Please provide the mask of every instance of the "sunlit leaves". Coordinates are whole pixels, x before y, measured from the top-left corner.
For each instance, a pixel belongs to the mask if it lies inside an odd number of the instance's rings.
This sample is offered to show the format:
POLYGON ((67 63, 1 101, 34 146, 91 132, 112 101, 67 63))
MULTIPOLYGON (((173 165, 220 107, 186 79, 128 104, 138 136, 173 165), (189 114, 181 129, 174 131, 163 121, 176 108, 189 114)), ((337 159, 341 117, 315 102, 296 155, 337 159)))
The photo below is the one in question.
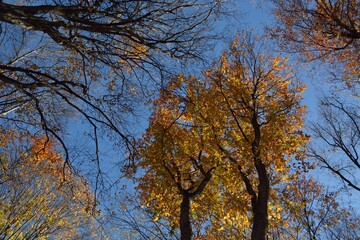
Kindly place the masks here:
POLYGON ((56 239, 61 239, 68 237, 86 237, 91 238, 95 236, 95 225, 92 221, 90 215, 93 209, 91 202, 93 198, 85 180, 80 176, 75 175, 64 163, 61 155, 56 152, 53 141, 44 137, 29 139, 28 135, 17 134, 12 134, 12 139, 1 137, 2 142, 6 142, 1 147, 0 190, 1 194, 0 209, 0 235, 2 239, 45 239, 50 236, 56 239), (29 148, 24 148, 28 144, 29 148))
MULTIPOLYGON (((212 68, 205 71, 203 78, 187 77, 181 75, 173 78, 154 103, 153 112, 149 127, 141 142, 141 157, 139 163, 146 173, 139 179, 139 188, 141 199, 157 218, 162 216, 174 227, 178 226, 178 215, 183 191, 196 188, 208 169, 213 169, 213 175, 204 190, 192 201, 191 214, 193 224, 201 229, 206 229, 205 236, 220 239, 235 235, 239 238, 251 236, 249 229, 256 217, 255 210, 259 201, 265 207, 261 209, 263 221, 267 221, 268 197, 273 198, 275 206, 269 208, 270 219, 281 218, 275 190, 271 193, 267 181, 272 186, 288 180, 289 162, 295 154, 302 160, 303 147, 309 138, 301 132, 304 107, 300 106, 301 94, 304 88, 296 79, 286 58, 279 56, 271 57, 267 52, 261 53, 253 39, 247 35, 238 37, 231 47, 212 68), (198 208, 200 203, 209 207, 198 208)), ((266 232, 266 223, 261 231, 266 232)))

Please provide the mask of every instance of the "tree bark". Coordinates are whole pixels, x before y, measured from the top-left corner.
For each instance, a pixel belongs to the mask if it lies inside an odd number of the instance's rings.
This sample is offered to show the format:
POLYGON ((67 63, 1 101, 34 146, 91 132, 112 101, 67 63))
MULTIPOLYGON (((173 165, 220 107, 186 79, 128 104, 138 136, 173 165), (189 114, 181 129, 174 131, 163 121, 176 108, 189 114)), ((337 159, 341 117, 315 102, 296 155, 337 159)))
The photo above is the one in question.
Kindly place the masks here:
POLYGON ((255 167, 258 174, 259 182, 258 187, 257 185, 258 192, 256 201, 252 202, 253 217, 253 225, 251 237, 252 240, 265 240, 266 238, 268 226, 268 205, 270 184, 266 169, 266 167, 261 160, 260 146, 261 136, 261 127, 257 120, 257 113, 255 112, 253 116, 251 121, 254 132, 254 139, 252 143, 252 151, 254 158, 253 157, 255 167))
POLYGON ((181 240, 191 240, 192 232, 192 230, 190 220, 190 198, 189 194, 185 192, 183 195, 180 212, 180 224, 181 240))
POLYGON ((251 238, 253 240, 265 240, 267 232, 268 226, 268 211, 269 189, 270 187, 265 165, 259 161, 256 166, 258 173, 260 182, 258 186, 258 195, 256 203, 253 209, 254 218, 253 221, 253 226, 251 238))

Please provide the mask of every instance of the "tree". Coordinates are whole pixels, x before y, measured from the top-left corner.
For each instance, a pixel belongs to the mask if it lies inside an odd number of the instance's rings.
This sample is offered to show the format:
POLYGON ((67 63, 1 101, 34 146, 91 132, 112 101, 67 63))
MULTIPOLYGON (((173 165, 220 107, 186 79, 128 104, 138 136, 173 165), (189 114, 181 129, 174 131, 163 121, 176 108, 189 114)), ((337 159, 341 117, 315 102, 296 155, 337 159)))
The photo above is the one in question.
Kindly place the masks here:
POLYGON ((133 143, 126 128, 127 123, 126 117, 143 96, 148 89, 147 81, 140 78, 145 72, 149 78, 155 76, 151 74, 153 68, 164 69, 160 59, 169 58, 185 59, 197 56, 203 41, 207 41, 207 29, 220 6, 220 1, 187 0, 183 1, 162 0, 158 1, 111 1, 107 0, 75 1, 60 0, 52 1, 45 0, 40 3, 29 1, 19 4, 0 2, 0 27, 2 55, 0 62, 0 115, 2 121, 9 122, 20 128, 42 129, 60 142, 66 151, 65 160, 67 160, 67 150, 60 131, 65 131, 64 125, 69 116, 80 115, 88 123, 95 141, 96 153, 99 151, 97 139, 101 127, 109 129, 123 140, 130 152, 133 143))
MULTIPOLYGON (((276 192, 271 187, 286 179, 289 169, 288 163, 294 155, 301 155, 308 137, 301 132, 303 108, 300 103, 303 86, 297 82, 284 57, 273 57, 260 53, 256 41, 247 35, 239 37, 214 67, 204 72, 203 79, 180 76, 173 78, 169 85, 155 102, 154 113, 144 139, 145 154, 140 159, 140 165, 146 173, 140 179, 139 188, 143 202, 159 216, 166 216, 170 209, 175 209, 177 220, 181 203, 179 197, 185 186, 192 190, 201 185, 209 172, 212 176, 198 198, 192 202, 191 217, 195 226, 200 220, 206 230, 203 237, 216 239, 249 237, 247 230, 251 222, 251 239, 265 239, 268 231, 268 200, 276 196, 276 192), (207 205, 208 209, 198 208, 200 201, 202 206, 207 205)), ((166 220, 179 225, 171 214, 166 220)))
POLYGON ((344 72, 343 78, 348 81, 349 84, 358 83, 360 70, 358 62, 360 57, 359 53, 360 27, 360 3, 356 0, 320 0, 322 1, 314 0, 310 1, 304 0, 293 0, 289 1, 278 0, 274 1, 276 7, 275 12, 279 23, 277 28, 273 29, 273 34, 281 40, 281 45, 286 49, 292 52, 297 51, 303 53, 307 60, 315 59, 319 58, 325 61, 332 63, 334 67, 344 72))
POLYGON ((277 228, 271 229, 271 239, 291 239, 295 240, 306 239, 314 240, 321 239, 357 239, 360 228, 358 216, 354 213, 350 207, 344 208, 340 207, 340 191, 330 191, 325 189, 325 187, 317 182, 312 178, 306 178, 303 174, 290 181, 282 186, 281 194, 279 196, 282 208, 282 214, 281 223, 277 228), (349 224, 351 220, 352 224, 349 224))
POLYGON ((218 116, 224 116, 225 128, 218 136, 227 136, 219 141, 218 148, 233 165, 236 169, 250 199, 252 218, 252 226, 251 239, 266 239, 268 224, 268 209, 271 187, 282 181, 289 169, 287 164, 294 155, 301 154, 301 150, 308 138, 301 131, 304 107, 300 106, 301 94, 304 88, 294 76, 290 66, 286 63, 287 59, 280 56, 273 57, 265 53, 260 52, 261 44, 257 44, 251 36, 243 36, 236 41, 228 54, 223 55, 217 68, 206 73, 211 82, 215 95, 219 97, 219 111, 214 114, 218 116))
POLYGON ((175 238, 171 228, 166 221, 164 221, 161 219, 155 219, 158 221, 154 221, 154 216, 148 208, 141 204, 138 197, 136 193, 131 189, 128 193, 124 194, 124 189, 116 196, 114 205, 111 206, 109 210, 112 215, 106 225, 108 226, 112 226, 111 230, 115 238, 119 238, 120 235, 122 239, 126 240, 143 239, 159 239, 163 240, 175 238))
MULTIPOLYGON (((216 194, 213 187, 205 192, 205 188, 210 188, 209 183, 212 177, 212 173, 215 168, 216 157, 207 143, 207 134, 198 116, 202 110, 198 108, 201 95, 202 83, 195 78, 185 79, 182 75, 172 79, 167 87, 161 91, 160 97, 155 101, 149 127, 143 137, 141 145, 139 166, 146 170, 145 174, 140 177, 137 189, 140 191, 140 200, 154 213, 154 222, 161 218, 165 218, 173 228, 179 227, 182 240, 190 240, 193 234, 191 221, 191 217, 199 218, 201 222, 206 218, 199 213, 201 206, 199 202, 204 201, 204 198, 211 198, 211 194, 216 194), (191 214, 194 210, 198 210, 198 214, 191 214), (195 204, 199 207, 190 206, 195 204)), ((206 210, 201 212, 206 213, 206 210)))
POLYGON ((90 239, 96 236, 96 225, 91 215, 93 209, 92 200, 93 196, 86 182, 82 177, 71 172, 69 168, 64 168, 64 163, 62 157, 55 150, 54 142, 46 137, 32 138, 30 141, 28 136, 21 135, 13 131, 9 130, 9 136, 1 135, 1 140, 2 144, 0 154, 1 159, 0 172, 0 235, 1 239, 46 239, 50 237, 54 239, 73 238, 83 238, 90 239), (27 144, 30 146, 25 152, 22 146, 27 144))
POLYGON ((274 1, 276 7, 275 12, 278 19, 278 27, 272 30, 273 35, 279 39, 283 48, 292 52, 301 52, 306 60, 320 59, 322 63, 320 67, 324 67, 332 73, 331 79, 333 84, 335 78, 341 77, 345 81, 347 88, 337 83, 335 92, 331 87, 325 88, 328 93, 320 99, 319 110, 320 118, 311 122, 311 132, 317 141, 309 148, 310 155, 322 166, 329 169, 331 173, 353 189, 359 190, 358 178, 359 168, 358 154, 359 150, 359 117, 358 113, 359 82, 360 70, 359 65, 360 13, 360 3, 356 0, 339 0, 305 1, 299 0, 283 1, 274 1), (350 100, 349 96, 355 97, 350 100))
POLYGON ((329 96, 322 99, 320 107, 320 121, 312 123, 312 130, 315 137, 317 137, 320 143, 319 146, 310 148, 310 155, 324 167, 327 168, 346 185, 357 191, 360 191, 359 179, 360 163, 359 155, 360 151, 360 108, 357 99, 352 99, 352 102, 347 102, 342 98, 334 96, 329 96))

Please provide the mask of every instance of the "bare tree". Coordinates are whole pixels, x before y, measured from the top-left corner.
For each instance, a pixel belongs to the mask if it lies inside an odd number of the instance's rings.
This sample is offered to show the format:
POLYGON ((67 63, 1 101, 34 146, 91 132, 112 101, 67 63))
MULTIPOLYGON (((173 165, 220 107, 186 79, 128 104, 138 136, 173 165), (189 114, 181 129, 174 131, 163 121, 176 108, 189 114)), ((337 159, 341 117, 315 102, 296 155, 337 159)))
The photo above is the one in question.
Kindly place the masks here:
POLYGON ((152 85, 146 79, 155 78, 155 70, 164 70, 163 59, 186 59, 199 56, 200 49, 208 39, 208 28, 212 23, 217 12, 222 7, 221 1, 203 0, 169 0, 149 1, 127 0, 123 1, 103 0, 46 0, 41 2, 31 1, 24 1, 17 3, 10 1, 0 1, 0 45, 2 50, 0 58, 0 119, 2 125, 11 124, 21 129, 42 130, 53 136, 60 142, 68 157, 68 149, 61 135, 65 129, 65 124, 69 116, 76 117, 88 124, 89 133, 94 140, 96 160, 99 159, 99 132, 103 127, 109 130, 124 143, 127 150, 131 152, 132 142, 127 126, 129 122, 127 117, 152 85))
POLYGON ((345 184, 358 191, 360 191, 359 172, 360 174, 360 161, 359 157, 360 151, 360 107, 357 100, 354 98, 350 105, 338 97, 324 97, 321 101, 321 106, 320 113, 321 119, 319 122, 313 123, 312 128, 315 135, 320 141, 317 147, 312 147, 310 150, 310 154, 324 166, 342 180, 345 184))

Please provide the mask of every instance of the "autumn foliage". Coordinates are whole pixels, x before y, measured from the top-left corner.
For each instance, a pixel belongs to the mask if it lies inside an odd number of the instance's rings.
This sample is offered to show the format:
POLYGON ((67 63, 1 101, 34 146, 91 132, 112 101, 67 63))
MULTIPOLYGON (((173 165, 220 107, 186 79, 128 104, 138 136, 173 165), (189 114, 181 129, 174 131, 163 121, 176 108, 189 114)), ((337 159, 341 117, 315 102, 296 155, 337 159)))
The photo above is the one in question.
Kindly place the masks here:
POLYGON ((181 222, 184 212, 184 196, 188 196, 190 201, 187 212, 194 228, 193 235, 205 239, 237 239, 242 238, 265 239, 267 232, 269 215, 276 218, 276 208, 270 209, 268 205, 270 199, 274 199, 277 194, 273 186, 289 179, 289 161, 296 155, 301 159, 302 149, 308 138, 301 131, 304 108, 299 104, 304 87, 297 81, 285 58, 280 56, 272 57, 261 53, 256 43, 248 36, 240 36, 212 69, 205 70, 202 78, 179 76, 173 78, 154 103, 150 125, 141 142, 142 154, 138 164, 144 169, 145 173, 139 180, 138 188, 142 202, 154 214, 154 222, 163 217, 173 228, 180 227, 181 239, 190 239, 181 222))
POLYGON ((56 152, 54 142, 46 137, 30 137, 8 130, 6 135, 1 132, 1 150, 0 154, 1 158, 0 179, 1 183, 0 188, 0 235, 1 239, 46 239, 50 236, 55 239, 73 238, 86 236, 90 238, 94 236, 95 226, 91 219, 90 214, 93 208, 91 204, 92 198, 92 194, 86 182, 83 178, 72 173, 68 166, 64 165, 63 157, 56 152))
POLYGON ((309 136, 303 131, 306 108, 301 101, 305 88, 292 66, 301 64, 299 58, 289 59, 293 53, 300 53, 301 60, 319 70, 328 70, 332 79, 342 79, 355 97, 359 98, 358 87, 360 72, 360 2, 356 0, 272 0, 276 22, 261 38, 247 33, 239 34, 217 61, 197 74, 179 73, 184 60, 204 59, 201 52, 215 34, 210 28, 227 0, 136 0, 120 1, 108 0, 0 1, 0 44, 2 51, 0 58, 0 239, 82 239, 105 238, 97 231, 100 223, 116 239, 205 239, 209 240, 322 239, 360 239, 360 219, 350 207, 341 208, 341 190, 327 189, 306 173, 314 168, 311 157, 328 169, 349 186, 358 191, 360 129, 357 99, 347 105, 336 91, 322 99, 318 113, 322 119, 313 124, 310 130, 321 141, 307 147, 309 136), (132 128, 137 110, 144 101, 149 102, 151 114, 148 127, 141 137, 136 139, 138 127, 132 128), (69 145, 67 134, 73 131, 82 135, 91 143, 69 145), (100 207, 108 213, 104 218, 97 209, 99 198, 110 200, 100 207), (86 180, 74 167, 96 174, 86 180), (113 149, 121 154, 121 160, 112 165, 113 149), (277 40, 278 46, 272 46, 267 36, 277 40), (93 191, 88 182, 94 182, 93 191))
POLYGON ((273 34, 280 39, 283 47, 292 52, 302 52, 307 60, 315 59, 319 58, 332 64, 332 66, 344 73, 343 78, 349 82, 358 82, 360 70, 359 65, 360 51, 359 47, 360 33, 360 3, 356 0, 338 0, 334 1, 328 0, 315 1, 301 0, 278 0, 274 2, 276 6, 275 11, 279 24, 277 28, 273 29, 273 34))

